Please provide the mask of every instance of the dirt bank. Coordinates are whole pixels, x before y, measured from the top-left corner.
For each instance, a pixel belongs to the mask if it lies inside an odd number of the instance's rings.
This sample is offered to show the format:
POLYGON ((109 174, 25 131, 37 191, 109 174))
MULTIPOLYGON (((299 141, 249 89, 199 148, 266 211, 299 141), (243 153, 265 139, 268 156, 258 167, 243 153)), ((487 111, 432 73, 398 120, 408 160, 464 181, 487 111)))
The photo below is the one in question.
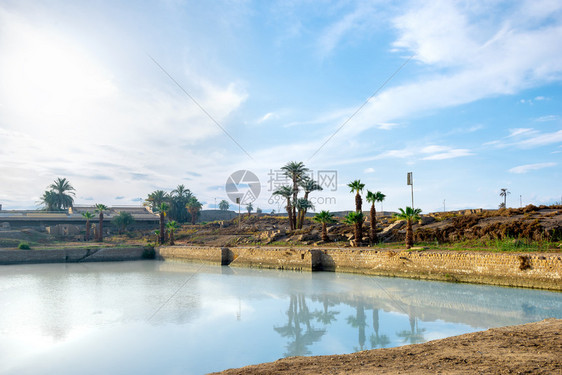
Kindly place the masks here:
POLYGON ((268 363, 236 369, 227 370, 217 374, 233 375, 238 374, 419 374, 434 374, 438 373, 455 374, 562 374, 562 319, 548 319, 543 321, 529 324, 499 328, 432 341, 422 344, 404 346, 396 348, 371 350, 347 355, 342 355, 311 357, 291 357, 268 363))

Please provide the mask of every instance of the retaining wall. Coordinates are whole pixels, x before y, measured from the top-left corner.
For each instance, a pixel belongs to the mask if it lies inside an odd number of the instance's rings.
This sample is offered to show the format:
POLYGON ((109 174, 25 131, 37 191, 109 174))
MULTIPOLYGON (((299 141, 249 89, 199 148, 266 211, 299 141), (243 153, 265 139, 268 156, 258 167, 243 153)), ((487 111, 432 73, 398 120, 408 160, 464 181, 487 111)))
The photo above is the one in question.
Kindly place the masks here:
POLYGON ((142 256, 147 248, 141 247, 106 247, 108 248, 75 249, 32 250, 0 250, 0 265, 19 264, 48 263, 64 263, 87 262, 124 261, 146 259, 142 256))
POLYGON ((238 247, 227 248, 211 247, 168 246, 157 249, 157 256, 161 259, 173 259, 210 262, 223 265, 311 271, 317 270, 342 272, 436 280, 490 284, 508 286, 549 289, 562 291, 562 254, 552 253, 499 253, 477 252, 402 251, 362 249, 325 249, 238 247))

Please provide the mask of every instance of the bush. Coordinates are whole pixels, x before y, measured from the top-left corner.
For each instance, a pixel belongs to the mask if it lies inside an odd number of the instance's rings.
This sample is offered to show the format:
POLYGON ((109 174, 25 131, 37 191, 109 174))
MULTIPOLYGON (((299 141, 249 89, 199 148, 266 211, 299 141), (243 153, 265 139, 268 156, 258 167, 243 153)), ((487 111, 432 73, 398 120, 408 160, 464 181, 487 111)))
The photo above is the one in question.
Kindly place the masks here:
POLYGON ((25 250, 29 250, 31 249, 29 243, 22 241, 21 241, 18 246, 18 249, 25 250))
POLYGON ((142 256, 143 259, 155 259, 155 251, 153 247, 145 247, 142 256))

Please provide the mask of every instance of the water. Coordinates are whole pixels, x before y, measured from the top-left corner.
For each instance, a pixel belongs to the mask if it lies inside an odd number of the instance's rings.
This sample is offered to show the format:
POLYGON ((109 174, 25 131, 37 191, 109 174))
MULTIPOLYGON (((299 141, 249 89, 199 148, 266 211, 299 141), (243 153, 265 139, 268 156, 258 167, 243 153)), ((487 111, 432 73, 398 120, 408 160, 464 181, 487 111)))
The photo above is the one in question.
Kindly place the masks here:
POLYGON ((98 374, 121 373, 148 374, 198 374, 275 360, 285 356, 348 353, 360 350, 416 343, 500 326, 526 323, 550 317, 562 318, 562 294, 554 292, 329 273, 318 273, 259 270, 173 262, 140 261, 136 262, 0 266, 0 374, 98 374))

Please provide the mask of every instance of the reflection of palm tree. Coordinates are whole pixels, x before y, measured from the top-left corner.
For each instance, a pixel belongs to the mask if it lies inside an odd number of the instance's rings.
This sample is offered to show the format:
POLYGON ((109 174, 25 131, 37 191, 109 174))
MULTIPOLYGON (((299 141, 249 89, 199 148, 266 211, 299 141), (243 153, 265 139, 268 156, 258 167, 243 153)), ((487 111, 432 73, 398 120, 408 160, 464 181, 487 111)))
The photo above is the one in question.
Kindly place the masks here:
POLYGON ((288 319, 288 323, 284 326, 273 328, 283 337, 288 337, 294 339, 287 344, 287 351, 283 356, 299 356, 306 355, 311 353, 308 347, 319 340, 325 334, 325 329, 317 329, 312 326, 310 321, 313 316, 308 309, 304 295, 291 295, 289 308, 287 312, 288 319), (302 325, 306 325, 306 330, 303 330, 302 325))
POLYGON ((335 305, 332 303, 330 303, 327 296, 324 294, 322 299, 324 311, 316 310, 312 313, 316 320, 324 325, 329 325, 336 320, 336 315, 339 314, 339 311, 329 311, 329 307, 335 305))
POLYGON ((410 314, 409 318, 410 324, 410 331, 406 330, 402 331, 396 333, 398 337, 404 338, 403 342, 405 343, 407 342, 410 344, 414 344, 421 343, 426 341, 422 333, 426 330, 423 328, 419 329, 418 320, 414 315, 410 314))
POLYGON ((372 349, 379 348, 383 348, 387 347, 390 343, 390 338, 386 335, 371 334, 370 338, 371 348, 372 349))
POLYGON ((347 319, 348 324, 355 328, 358 328, 358 338, 359 348, 355 348, 357 352, 364 350, 364 347, 366 338, 365 331, 365 327, 367 326, 366 322, 366 318, 363 304, 359 303, 356 307, 356 317, 350 316, 347 319))

